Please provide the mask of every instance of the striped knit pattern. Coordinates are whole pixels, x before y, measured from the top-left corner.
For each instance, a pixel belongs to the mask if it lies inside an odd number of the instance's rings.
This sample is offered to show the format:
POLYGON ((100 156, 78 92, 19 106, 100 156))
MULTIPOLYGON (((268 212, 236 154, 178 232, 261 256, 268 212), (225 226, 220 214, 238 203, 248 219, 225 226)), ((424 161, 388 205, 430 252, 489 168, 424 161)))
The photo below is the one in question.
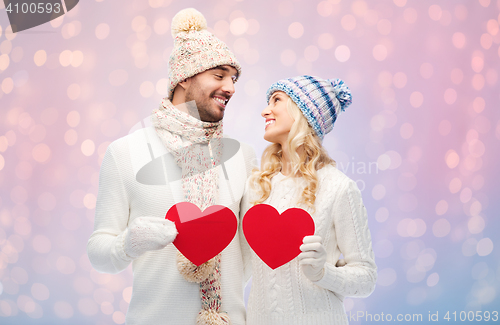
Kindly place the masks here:
POLYGON ((296 103, 317 135, 322 139, 325 135, 331 131, 339 114, 347 108, 352 102, 352 97, 349 89, 341 79, 323 79, 316 77, 304 75, 297 77, 285 79, 279 81, 270 86, 267 92, 267 102, 275 91, 283 91, 296 103))
POLYGON ((223 65, 229 65, 234 67, 238 72, 238 76, 241 75, 241 67, 235 56, 229 49, 225 43, 220 40, 206 29, 206 21, 202 14, 193 8, 189 8, 180 11, 172 20, 172 28, 174 39, 174 47, 171 53, 169 61, 169 87, 168 98, 172 99, 174 90, 178 83, 190 77, 212 68, 223 65))

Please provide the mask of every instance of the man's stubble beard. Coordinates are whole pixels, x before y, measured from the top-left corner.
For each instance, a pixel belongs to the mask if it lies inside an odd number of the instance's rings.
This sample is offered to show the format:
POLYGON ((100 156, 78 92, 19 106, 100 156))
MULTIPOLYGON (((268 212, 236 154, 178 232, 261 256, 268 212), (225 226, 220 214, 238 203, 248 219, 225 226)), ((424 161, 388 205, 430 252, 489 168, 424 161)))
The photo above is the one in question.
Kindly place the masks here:
POLYGON ((207 98, 201 98, 198 100, 196 100, 197 94, 199 98, 204 96, 204 95, 196 79, 193 79, 191 86, 186 93, 186 102, 188 109, 189 114, 194 117, 199 119, 204 122, 217 122, 223 119, 223 115, 221 118, 215 117, 210 114, 210 109, 212 104, 212 98, 215 93, 215 91, 210 94, 207 98), (190 101, 194 101, 195 105, 189 104, 190 101))

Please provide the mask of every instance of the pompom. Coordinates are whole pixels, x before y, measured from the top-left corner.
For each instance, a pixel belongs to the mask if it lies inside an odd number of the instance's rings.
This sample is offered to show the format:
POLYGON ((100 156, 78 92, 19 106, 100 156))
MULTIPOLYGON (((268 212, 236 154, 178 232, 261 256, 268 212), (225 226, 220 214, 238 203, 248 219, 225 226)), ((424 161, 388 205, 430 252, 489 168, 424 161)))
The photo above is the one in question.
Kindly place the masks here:
POLYGON ((213 258, 201 265, 197 266, 187 259, 182 253, 178 252, 177 259, 177 267, 179 272, 187 281, 192 282, 199 283, 207 279, 209 275, 213 273, 215 268, 215 258, 213 258))
MULTIPOLYGON (((332 85, 336 94, 336 98, 337 98, 339 102, 341 107, 340 106, 341 111, 345 111, 345 110, 352 102, 352 96, 350 91, 346 84, 345 84, 343 80, 339 79, 328 79, 328 80, 332 85)), ((339 113, 341 112, 336 112, 339 113)))
POLYGON ((226 313, 222 312, 218 312, 214 310, 208 309, 210 310, 201 310, 198 315, 196 323, 196 325, 229 325, 230 321, 229 317, 226 313))
POLYGON ((199 31, 207 28, 207 23, 205 17, 200 12, 193 8, 188 8, 180 11, 173 17, 171 27, 172 36, 175 38, 178 33, 184 32, 195 31, 199 31))

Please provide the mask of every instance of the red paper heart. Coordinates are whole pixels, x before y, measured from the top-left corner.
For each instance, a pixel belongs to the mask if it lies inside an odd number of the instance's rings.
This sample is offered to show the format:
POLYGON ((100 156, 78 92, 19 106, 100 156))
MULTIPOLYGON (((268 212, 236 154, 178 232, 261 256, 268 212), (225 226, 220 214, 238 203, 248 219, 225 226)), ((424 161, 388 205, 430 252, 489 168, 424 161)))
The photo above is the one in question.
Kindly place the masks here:
POLYGON ((315 228, 314 222, 308 212, 299 208, 289 208, 280 215, 274 207, 266 204, 258 204, 249 209, 245 215, 242 224, 245 237, 249 245, 262 260, 266 264, 273 269, 275 269, 289 262, 300 254, 300 248, 304 236, 313 235, 315 228))
POLYGON ((224 250, 229 244, 235 236, 237 229, 237 220, 234 214, 229 208, 219 205, 214 205, 209 207, 202 213, 196 205, 188 202, 182 202, 172 206, 168 211, 165 218, 174 222, 176 226, 178 233, 173 243, 176 248, 188 259, 193 263, 198 266, 206 262, 224 250))

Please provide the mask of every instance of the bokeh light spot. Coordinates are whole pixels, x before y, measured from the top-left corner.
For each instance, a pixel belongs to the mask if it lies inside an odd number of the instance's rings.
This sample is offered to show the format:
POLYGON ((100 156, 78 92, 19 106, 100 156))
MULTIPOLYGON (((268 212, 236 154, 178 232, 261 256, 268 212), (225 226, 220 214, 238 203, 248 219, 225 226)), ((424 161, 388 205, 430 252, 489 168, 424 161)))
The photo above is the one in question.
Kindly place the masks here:
POLYGON ((435 221, 433 225, 432 229, 434 236, 439 238, 447 236, 450 232, 451 228, 449 221, 443 218, 435 221))
POLYGON ((398 72, 394 74, 393 79, 394 86, 399 89, 404 88, 407 82, 407 77, 405 73, 401 72, 398 72))
POLYGON ((427 286, 432 287, 438 284, 439 280, 439 274, 435 272, 431 274, 430 274, 427 279, 426 284, 427 282, 427 286))
POLYGON ((37 236, 33 237, 32 244, 34 250, 39 253, 43 254, 48 253, 51 251, 51 247, 52 247, 50 239, 43 235, 35 235, 37 236))
POLYGON ((485 223, 484 219, 480 216, 476 216, 478 215, 471 217, 468 222, 467 225, 469 232, 473 234, 477 234, 481 233, 484 229, 485 227, 485 223))
POLYGON ((453 88, 449 88, 445 90, 444 96, 445 102, 449 105, 450 105, 454 104, 457 98, 457 93, 453 88))
POLYGON ((431 5, 428 10, 429 16, 432 20, 439 21, 441 18, 443 12, 442 11, 441 7, 438 5, 431 5))
POLYGON ((299 22, 293 22, 293 23, 289 25, 288 30, 289 35, 293 38, 296 39, 300 38, 304 33, 304 29, 303 25, 299 22))
POLYGON ((0 71, 6 70, 8 67, 10 63, 10 59, 8 54, 4 54, 0 55, 0 71))
POLYGON ((244 34, 248 29, 248 22, 244 17, 240 17, 231 21, 230 26, 230 30, 232 34, 236 36, 244 34))
POLYGON ((45 285, 41 283, 34 283, 31 288, 31 292, 33 297, 38 300, 43 301, 47 300, 50 296, 50 292, 46 285, 45 285))
POLYGON ((78 111, 74 111, 74 110, 68 113, 66 118, 67 124, 71 127, 75 127, 79 125, 80 121, 80 115, 78 111))
POLYGON ((387 48, 383 45, 381 44, 377 44, 373 49, 372 53, 374 58, 378 61, 382 61, 386 59, 388 54, 387 48))
POLYGON ((317 6, 317 11, 320 16, 327 17, 331 15, 333 11, 333 6, 331 2, 329 1, 321 1, 317 6))
POLYGON ((146 28, 147 24, 147 19, 143 16, 138 16, 134 17, 131 23, 132 30, 135 32, 139 32, 146 28))
POLYGON ((448 209, 448 202, 445 200, 440 200, 436 205, 435 210, 437 215, 442 215, 446 213, 448 209))
POLYGON ((335 50, 335 58, 340 62, 346 62, 350 57, 350 50, 348 46, 344 45, 339 45, 335 50))
POLYGON ((376 211, 375 215, 375 219, 379 222, 384 222, 388 219, 389 215, 389 210, 385 207, 381 207, 376 211))
POLYGON ((74 83, 70 85, 69 85, 67 89, 67 93, 68 97, 72 100, 75 100, 79 98, 81 94, 81 88, 79 84, 74 83))
POLYGON ((40 163, 44 163, 45 162, 50 158, 51 154, 51 150, 49 146, 43 143, 40 143, 35 146, 32 150, 32 156, 34 160, 40 163))
POLYGON ((152 96, 155 90, 155 87, 153 83, 149 81, 144 81, 140 86, 140 87, 139 91, 142 97, 148 98, 152 96))
POLYGON ((461 188, 462 184, 462 181, 458 178, 454 178, 450 181, 449 188, 450 192, 454 194, 459 192, 461 188))
POLYGON ((376 200, 381 200, 386 194, 386 188, 382 184, 378 184, 374 186, 372 190, 372 197, 376 200))
POLYGON ((413 128, 412 124, 408 123, 405 123, 401 125, 400 130, 400 134, 403 139, 410 139, 413 134, 414 129, 413 128))
POLYGON ((72 52, 69 50, 65 50, 61 52, 59 56, 59 61, 62 66, 65 67, 69 66, 71 64, 72 56, 72 52))
POLYGON ((347 31, 351 31, 355 29, 356 25, 356 19, 353 15, 347 14, 341 18, 341 25, 343 29, 347 31))
POLYGON ((408 8, 404 10, 403 15, 404 19, 407 23, 411 24, 415 23, 418 17, 418 15, 417 11, 413 8, 408 8))
POLYGON ((104 23, 101 23, 97 25, 95 29, 95 35, 97 39, 102 40, 106 39, 108 37, 110 32, 110 28, 108 24, 104 23))
POLYGON ((96 197, 94 194, 90 193, 89 193, 84 196, 83 203, 86 208, 90 210, 95 208, 96 204, 96 197))
POLYGON ((71 146, 75 144, 76 143, 78 139, 78 135, 76 131, 72 129, 66 131, 64 137, 65 143, 71 146))
POLYGON ((167 33, 168 32, 170 28, 168 20, 164 18, 160 18, 155 21, 153 29, 154 29, 155 33, 159 35, 163 35, 167 33))
POLYGON ((460 160, 459 156, 456 152, 455 150, 451 149, 447 151, 445 155, 445 161, 449 168, 451 169, 455 168, 458 164, 460 160))
POLYGON ((14 88, 14 82, 12 78, 8 77, 3 80, 1 86, 1 90, 4 92, 2 93, 9 94, 14 88))
POLYGON ((34 58, 34 62, 37 66, 41 66, 44 65, 47 59, 47 55, 45 51, 43 50, 39 50, 35 53, 34 58))
POLYGON ((93 141, 89 139, 85 140, 84 140, 81 145, 81 152, 86 156, 90 156, 94 153, 95 149, 95 145, 93 141))
POLYGON ((392 24, 389 20, 385 19, 381 19, 377 24, 377 29, 381 35, 386 35, 390 34, 392 28, 392 24))
POLYGON ((477 252, 479 256, 486 256, 490 254, 493 251, 494 245, 491 239, 489 238, 482 238, 477 244, 477 252))
POLYGON ((455 47, 459 49, 461 49, 465 47, 466 42, 466 38, 464 34, 460 32, 455 32, 452 37, 452 42, 455 47))
POLYGON ((498 34, 499 30, 499 23, 498 21, 494 19, 489 19, 487 23, 487 30, 492 36, 496 36, 498 34))
POLYGON ((115 311, 113 314, 112 318, 115 323, 118 324, 124 324, 125 322, 125 314, 123 312, 119 311, 115 311))
POLYGON ((460 195, 460 199, 462 203, 466 203, 469 202, 472 197, 472 190, 470 188, 466 187, 461 191, 460 195))
POLYGON ((412 107, 416 108, 420 107, 423 103, 423 95, 421 92, 415 91, 410 95, 410 103, 412 107))

